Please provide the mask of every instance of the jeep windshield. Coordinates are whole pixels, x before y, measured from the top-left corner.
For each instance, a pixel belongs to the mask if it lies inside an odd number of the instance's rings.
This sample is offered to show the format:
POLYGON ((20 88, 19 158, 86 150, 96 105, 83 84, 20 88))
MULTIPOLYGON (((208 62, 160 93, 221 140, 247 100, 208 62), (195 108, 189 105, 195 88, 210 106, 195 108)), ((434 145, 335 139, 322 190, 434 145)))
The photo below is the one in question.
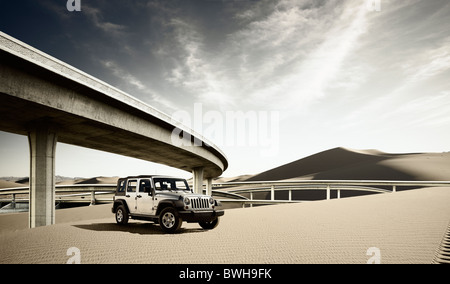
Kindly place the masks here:
POLYGON ((182 179, 170 178, 154 178, 153 181, 154 179, 155 190, 164 191, 166 190, 171 191, 180 191, 178 190, 186 191, 190 191, 190 189, 186 181, 187 180, 182 179))

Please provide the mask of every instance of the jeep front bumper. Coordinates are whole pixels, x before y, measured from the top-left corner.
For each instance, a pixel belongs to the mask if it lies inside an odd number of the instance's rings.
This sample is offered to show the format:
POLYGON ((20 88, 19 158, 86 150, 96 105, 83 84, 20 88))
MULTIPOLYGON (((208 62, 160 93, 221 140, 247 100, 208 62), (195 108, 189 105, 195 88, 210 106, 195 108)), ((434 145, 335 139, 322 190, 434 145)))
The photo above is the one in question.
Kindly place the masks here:
POLYGON ((182 219, 184 221, 192 223, 199 222, 209 222, 213 221, 219 217, 224 215, 224 211, 223 210, 219 210, 217 211, 179 211, 179 215, 182 219))

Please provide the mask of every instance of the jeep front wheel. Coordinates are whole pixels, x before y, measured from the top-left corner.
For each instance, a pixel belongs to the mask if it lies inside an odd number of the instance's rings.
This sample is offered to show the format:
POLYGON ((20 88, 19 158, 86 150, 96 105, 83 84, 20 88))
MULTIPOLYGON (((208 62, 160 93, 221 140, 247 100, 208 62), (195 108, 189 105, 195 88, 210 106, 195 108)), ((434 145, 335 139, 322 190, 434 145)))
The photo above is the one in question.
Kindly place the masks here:
POLYGON ((161 227, 165 232, 170 233, 174 233, 180 229, 182 224, 182 220, 175 209, 171 207, 166 207, 168 208, 163 209, 160 215, 159 219, 159 223, 161 227))
POLYGON ((216 218, 216 219, 210 222, 199 222, 199 224, 202 228, 206 230, 210 230, 216 228, 218 226, 219 222, 219 218, 216 218))
POLYGON ((128 224, 129 216, 129 215, 126 209, 123 205, 120 205, 116 210, 115 216, 116 220, 116 222, 120 225, 124 225, 128 224))

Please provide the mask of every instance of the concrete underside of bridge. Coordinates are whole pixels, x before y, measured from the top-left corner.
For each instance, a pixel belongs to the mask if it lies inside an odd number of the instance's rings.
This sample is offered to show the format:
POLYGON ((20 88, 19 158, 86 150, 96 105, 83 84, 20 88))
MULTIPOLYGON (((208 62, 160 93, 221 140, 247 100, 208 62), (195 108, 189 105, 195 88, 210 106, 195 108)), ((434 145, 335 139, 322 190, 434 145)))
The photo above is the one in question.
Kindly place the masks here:
MULTIPOLYGON (((0 130, 28 136, 30 144, 30 227, 54 224, 54 183, 55 168, 54 164, 56 141, 154 162, 193 172, 195 181, 200 175, 207 179, 219 176, 229 166, 226 157, 218 148, 172 121, 167 116, 107 84, 1 33, 0 34, 0 130), (202 141, 201 145, 191 143, 191 145, 174 143, 173 132, 178 127, 188 133, 192 140, 202 141)), ((196 192, 202 190, 197 182, 196 192)))

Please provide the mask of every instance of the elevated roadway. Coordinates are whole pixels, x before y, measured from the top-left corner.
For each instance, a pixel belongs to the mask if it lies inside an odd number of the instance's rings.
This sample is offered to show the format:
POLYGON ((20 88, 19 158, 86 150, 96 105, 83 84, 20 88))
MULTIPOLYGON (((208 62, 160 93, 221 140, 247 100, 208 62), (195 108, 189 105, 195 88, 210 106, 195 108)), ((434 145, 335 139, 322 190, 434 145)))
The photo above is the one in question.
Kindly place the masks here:
POLYGON ((174 121, 170 117, 137 99, 67 64, 0 32, 0 130, 28 136, 30 149, 30 227, 54 224, 55 168, 55 151, 57 142, 61 142, 136 158, 162 164, 194 173, 194 190, 200 191, 205 178, 210 186, 212 178, 219 176, 228 168, 228 162, 226 156, 220 149, 193 131, 174 121))

